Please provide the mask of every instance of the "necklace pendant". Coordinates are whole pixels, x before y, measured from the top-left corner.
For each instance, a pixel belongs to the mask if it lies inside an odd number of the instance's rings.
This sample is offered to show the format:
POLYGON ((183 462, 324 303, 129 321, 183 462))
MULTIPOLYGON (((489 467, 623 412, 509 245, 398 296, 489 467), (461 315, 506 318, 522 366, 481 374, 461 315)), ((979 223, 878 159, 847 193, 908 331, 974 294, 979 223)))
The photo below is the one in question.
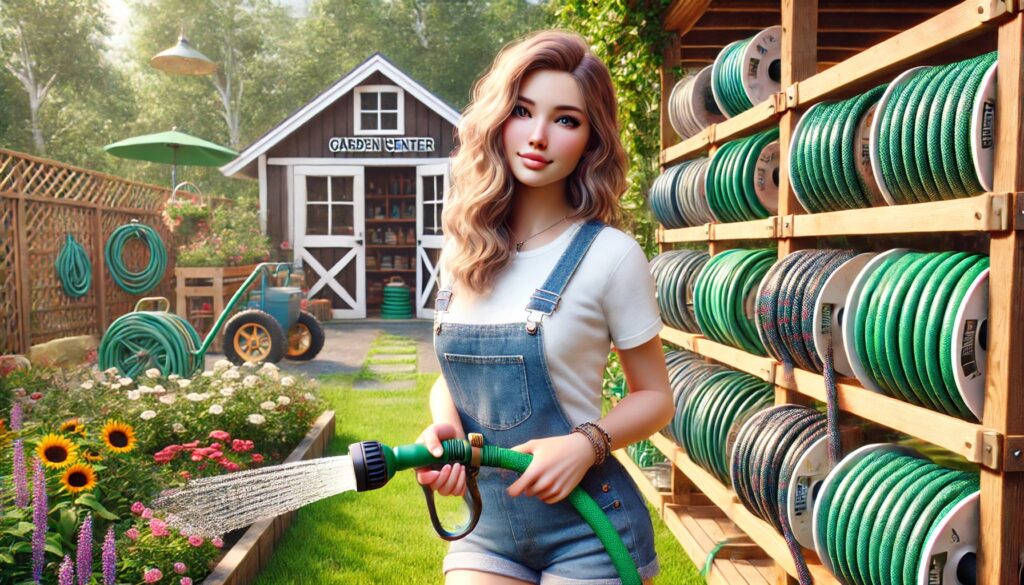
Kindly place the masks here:
POLYGON ((515 246, 516 252, 520 252, 523 245, 524 245, 525 241, 520 241, 515 243, 515 246))

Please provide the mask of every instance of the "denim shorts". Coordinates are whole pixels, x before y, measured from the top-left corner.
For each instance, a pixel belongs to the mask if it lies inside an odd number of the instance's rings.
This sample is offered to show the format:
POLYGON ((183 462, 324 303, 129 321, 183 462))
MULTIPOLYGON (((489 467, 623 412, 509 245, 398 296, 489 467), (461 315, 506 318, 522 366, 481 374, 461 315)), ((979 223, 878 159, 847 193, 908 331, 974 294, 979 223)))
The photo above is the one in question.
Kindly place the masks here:
MULTIPOLYGON (((452 542, 444 562, 444 572, 461 569, 488 572, 542 585, 611 585, 621 583, 605 547, 567 499, 550 505, 533 496, 509 497, 504 490, 519 476, 514 472, 501 469, 482 468, 478 480, 483 507, 480 520, 473 532, 464 539, 452 542)), ((632 480, 614 457, 601 466, 590 470, 580 484, 597 502, 620 534, 642 579, 652 578, 659 573, 659 563, 654 548, 653 528, 647 506, 632 480)))

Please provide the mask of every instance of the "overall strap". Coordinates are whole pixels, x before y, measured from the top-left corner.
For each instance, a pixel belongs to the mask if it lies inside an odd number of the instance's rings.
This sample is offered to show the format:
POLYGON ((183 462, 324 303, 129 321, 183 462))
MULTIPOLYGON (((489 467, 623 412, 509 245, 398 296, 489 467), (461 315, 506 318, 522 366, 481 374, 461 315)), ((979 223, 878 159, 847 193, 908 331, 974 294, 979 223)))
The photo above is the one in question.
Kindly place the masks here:
POLYGON ((607 226, 598 219, 591 219, 582 225, 565 251, 560 258, 542 286, 534 291, 526 307, 528 313, 526 327, 527 331, 532 334, 536 334, 537 326, 544 317, 550 315, 556 310, 562 294, 586 253, 602 229, 607 226))

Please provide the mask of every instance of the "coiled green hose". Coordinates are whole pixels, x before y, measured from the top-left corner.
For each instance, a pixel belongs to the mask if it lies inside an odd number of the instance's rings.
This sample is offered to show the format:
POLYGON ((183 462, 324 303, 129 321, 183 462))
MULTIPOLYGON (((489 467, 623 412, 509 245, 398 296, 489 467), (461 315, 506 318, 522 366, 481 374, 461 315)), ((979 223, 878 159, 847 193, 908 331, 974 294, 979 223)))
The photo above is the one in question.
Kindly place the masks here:
POLYGON ((64 244, 55 261, 55 268, 65 294, 72 298, 81 298, 90 290, 92 279, 91 262, 84 248, 77 242, 72 234, 68 233, 64 244))
POLYGON ((742 56, 748 44, 752 38, 736 41, 726 46, 716 58, 716 68, 712 76, 712 82, 719 107, 729 117, 735 116, 753 106, 743 86, 742 79, 744 69, 742 61, 742 56))
POLYGON ((905 401, 967 420, 977 420, 962 398, 958 389, 951 354, 957 312, 965 301, 968 288, 990 265, 989 257, 980 254, 961 252, 926 253, 908 252, 889 255, 867 279, 857 305, 848 309, 853 318, 855 352, 872 381, 890 395, 905 401))
POLYGON ((693 311, 694 288, 698 276, 710 257, 705 251, 677 250, 666 252, 652 259, 650 265, 655 280, 658 303, 663 322, 674 328, 691 333, 699 333, 700 329, 693 311))
MULTIPOLYGON (((701 355, 688 351, 666 351, 666 366, 673 395, 674 412, 678 415, 689 395, 701 382, 717 372, 733 371, 722 365, 705 360, 701 355)), ((661 431, 678 444, 682 446, 682 436, 675 433, 674 421, 670 421, 668 425, 661 431)))
POLYGON ((881 114, 875 148, 881 173, 881 180, 896 204, 945 200, 976 195, 984 190, 974 165, 971 147, 971 122, 973 105, 986 71, 995 63, 997 54, 993 52, 972 59, 926 69, 893 89, 881 114))
POLYGON ((845 101, 818 104, 809 109, 801 120, 798 133, 791 148, 790 177, 802 206, 810 213, 869 207, 872 203, 871 194, 878 187, 868 183, 868 178, 858 171, 856 162, 860 156, 856 133, 869 109, 880 99, 887 86, 883 85, 845 101))
POLYGON ((754 299, 760 282, 775 261, 777 251, 770 249, 731 249, 713 256, 701 271, 694 288, 694 313, 703 334, 712 340, 763 356, 767 354, 758 334, 754 322, 754 299))
MULTIPOLYGON (((724 144, 715 152, 707 171, 706 193, 708 206, 719 222, 735 222, 767 218, 771 215, 757 196, 758 163, 764 149, 771 143, 778 140, 779 132, 777 127, 742 139, 731 141, 724 144)), ((760 180, 777 180, 776 176, 766 178, 760 176, 760 180)))
POLYGON ((104 253, 107 267, 113 281, 122 289, 131 294, 144 294, 157 286, 166 271, 167 257, 163 241, 155 229, 145 224, 134 222, 120 226, 114 230, 106 244, 104 253), (131 238, 137 238, 143 240, 149 251, 149 261, 141 271, 132 271, 125 264, 123 258, 124 247, 131 238))
POLYGON ((844 583, 918 585, 917 574, 925 544, 944 516, 955 506, 979 489, 979 476, 975 473, 951 470, 893 448, 873 449, 851 465, 835 469, 830 475, 815 506, 814 520, 818 553, 844 583))
POLYGON ((114 366, 127 377, 135 378, 150 368, 157 368, 164 375, 176 374, 182 377, 190 377, 201 369, 203 357, 198 350, 201 344, 199 336, 187 321, 173 313, 152 311, 137 311, 123 315, 113 322, 104 335, 99 350, 99 367, 103 370, 114 366))

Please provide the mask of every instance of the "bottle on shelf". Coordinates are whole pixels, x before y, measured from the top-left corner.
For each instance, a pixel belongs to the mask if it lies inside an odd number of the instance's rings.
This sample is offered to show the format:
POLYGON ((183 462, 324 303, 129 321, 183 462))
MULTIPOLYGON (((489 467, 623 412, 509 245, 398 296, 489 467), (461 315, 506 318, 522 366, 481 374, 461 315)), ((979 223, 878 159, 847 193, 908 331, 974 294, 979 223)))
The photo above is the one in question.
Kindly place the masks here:
POLYGON ((384 244, 389 245, 393 245, 397 244, 397 238, 395 233, 389 226, 384 233, 384 244))

